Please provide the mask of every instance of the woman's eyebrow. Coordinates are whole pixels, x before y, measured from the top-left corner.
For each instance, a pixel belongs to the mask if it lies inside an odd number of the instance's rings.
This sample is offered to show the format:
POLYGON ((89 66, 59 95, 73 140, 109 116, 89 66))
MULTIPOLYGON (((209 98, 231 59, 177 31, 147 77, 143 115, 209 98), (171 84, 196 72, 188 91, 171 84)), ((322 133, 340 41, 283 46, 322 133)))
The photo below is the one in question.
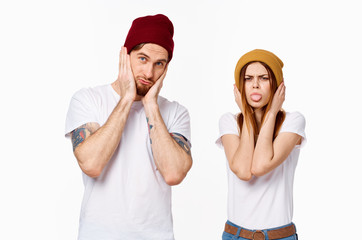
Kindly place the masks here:
MULTIPOLYGON (((268 75, 268 74, 267 72, 266 74, 257 75, 260 76, 268 75)), ((255 76, 253 75, 245 74, 245 76, 255 76)))

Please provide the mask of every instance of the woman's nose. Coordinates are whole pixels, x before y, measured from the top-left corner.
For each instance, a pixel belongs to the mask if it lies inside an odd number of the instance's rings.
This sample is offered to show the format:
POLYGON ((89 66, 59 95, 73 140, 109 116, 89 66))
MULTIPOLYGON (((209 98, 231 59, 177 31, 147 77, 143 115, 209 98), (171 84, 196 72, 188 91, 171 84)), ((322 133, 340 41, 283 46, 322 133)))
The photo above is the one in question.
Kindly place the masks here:
POLYGON ((253 81, 253 88, 259 88, 259 83, 258 78, 254 78, 253 81))

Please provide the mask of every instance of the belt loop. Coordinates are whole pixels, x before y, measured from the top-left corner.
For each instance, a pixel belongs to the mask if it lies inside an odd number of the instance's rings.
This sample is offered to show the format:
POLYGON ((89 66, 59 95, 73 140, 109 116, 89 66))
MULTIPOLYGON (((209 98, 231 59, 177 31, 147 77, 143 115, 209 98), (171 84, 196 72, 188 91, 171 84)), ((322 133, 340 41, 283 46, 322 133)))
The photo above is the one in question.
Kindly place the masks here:
POLYGON ((237 237, 239 237, 241 231, 241 227, 238 227, 237 233, 234 235, 237 237))
POLYGON ((295 232, 297 232, 296 225, 292 222, 293 227, 294 225, 295 232))

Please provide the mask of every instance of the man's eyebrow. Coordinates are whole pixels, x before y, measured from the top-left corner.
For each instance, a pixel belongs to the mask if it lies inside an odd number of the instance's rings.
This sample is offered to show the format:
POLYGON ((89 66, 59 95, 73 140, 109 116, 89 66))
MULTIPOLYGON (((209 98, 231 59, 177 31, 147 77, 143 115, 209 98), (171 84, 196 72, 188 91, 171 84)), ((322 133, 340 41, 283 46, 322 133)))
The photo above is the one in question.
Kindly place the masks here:
POLYGON ((159 59, 158 62, 166 62, 167 64, 167 60, 165 59, 159 59))
POLYGON ((137 54, 137 55, 147 57, 145 58, 150 58, 147 54, 140 52, 138 53, 137 54))

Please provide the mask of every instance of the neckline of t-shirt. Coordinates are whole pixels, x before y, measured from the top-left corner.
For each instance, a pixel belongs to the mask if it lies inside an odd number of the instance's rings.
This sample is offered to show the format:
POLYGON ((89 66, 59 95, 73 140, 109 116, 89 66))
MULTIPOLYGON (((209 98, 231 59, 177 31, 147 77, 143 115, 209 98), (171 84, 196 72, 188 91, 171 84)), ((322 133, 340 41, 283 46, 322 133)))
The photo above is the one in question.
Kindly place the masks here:
MULTIPOLYGON (((121 97, 118 94, 114 89, 112 86, 112 84, 109 84, 110 90, 115 98, 117 102, 119 101, 121 97)), ((134 101, 132 104, 132 108, 138 108, 143 107, 142 101, 134 101)))

